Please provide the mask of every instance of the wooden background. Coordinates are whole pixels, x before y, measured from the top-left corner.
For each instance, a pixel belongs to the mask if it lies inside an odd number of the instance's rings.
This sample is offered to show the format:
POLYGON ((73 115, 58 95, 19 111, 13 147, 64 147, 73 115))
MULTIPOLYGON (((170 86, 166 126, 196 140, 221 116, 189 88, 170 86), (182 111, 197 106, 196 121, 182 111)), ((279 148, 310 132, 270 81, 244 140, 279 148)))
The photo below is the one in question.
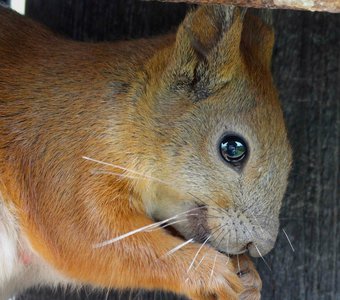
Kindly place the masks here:
MULTIPOLYGON (((340 300, 340 264, 339 167, 339 157, 340 71, 340 15, 331 14, 290 11, 274 11, 274 17, 277 38, 273 61, 273 71, 281 97, 294 154, 295 161, 281 216, 281 223, 291 240, 296 252, 292 251, 282 231, 279 235, 276 247, 265 259, 270 266, 271 272, 261 260, 256 261, 263 280, 263 299, 305 300, 340 300)), ((27 15, 47 25, 57 32, 76 39, 93 41, 140 37, 165 32, 174 28, 183 17, 187 8, 186 5, 143 2, 132 0, 28 0, 27 15)), ((108 294, 85 290, 74 293, 70 291, 53 291, 43 289, 39 291, 33 290, 20 297, 19 300, 48 299, 133 299, 179 299, 158 293, 108 294)))

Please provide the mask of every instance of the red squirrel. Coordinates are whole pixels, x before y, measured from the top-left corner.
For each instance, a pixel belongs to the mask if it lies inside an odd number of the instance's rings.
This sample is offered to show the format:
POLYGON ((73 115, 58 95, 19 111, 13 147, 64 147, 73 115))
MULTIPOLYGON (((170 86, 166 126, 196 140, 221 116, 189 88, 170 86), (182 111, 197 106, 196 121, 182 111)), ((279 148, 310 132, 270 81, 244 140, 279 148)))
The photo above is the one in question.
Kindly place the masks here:
POLYGON ((185 295, 192 299, 260 299, 261 279, 246 253, 256 257, 265 255, 274 246, 279 224, 278 217, 292 159, 281 108, 270 70, 274 34, 271 26, 262 19, 236 7, 220 5, 207 5, 189 13, 176 33, 148 39, 109 43, 84 43, 60 38, 43 26, 0 6, 0 298, 5 299, 31 286, 65 284, 122 289, 128 288, 161 289, 185 295))

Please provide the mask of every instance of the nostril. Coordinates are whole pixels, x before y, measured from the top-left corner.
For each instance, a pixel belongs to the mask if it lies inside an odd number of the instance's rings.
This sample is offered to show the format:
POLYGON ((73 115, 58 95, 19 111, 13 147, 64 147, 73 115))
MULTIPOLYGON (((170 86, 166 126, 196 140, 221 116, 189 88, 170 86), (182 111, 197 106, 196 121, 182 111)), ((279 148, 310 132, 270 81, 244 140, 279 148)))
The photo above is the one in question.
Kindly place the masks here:
POLYGON ((249 249, 253 244, 253 242, 249 242, 245 247, 245 249, 249 250, 249 249))
POLYGON ((249 243, 245 245, 240 249, 240 253, 244 253, 250 250, 249 249, 251 246, 252 248, 253 242, 249 242, 249 243))

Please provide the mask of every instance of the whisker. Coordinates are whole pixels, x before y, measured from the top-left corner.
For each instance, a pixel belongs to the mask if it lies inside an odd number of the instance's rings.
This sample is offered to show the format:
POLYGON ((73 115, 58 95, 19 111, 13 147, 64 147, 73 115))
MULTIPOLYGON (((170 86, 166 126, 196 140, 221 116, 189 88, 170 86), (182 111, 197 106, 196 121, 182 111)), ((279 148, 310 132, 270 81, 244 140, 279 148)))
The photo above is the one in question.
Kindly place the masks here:
POLYGON ((115 238, 98 243, 93 246, 93 248, 100 248, 116 242, 126 238, 135 234, 146 230, 152 228, 156 227, 159 225, 164 223, 164 221, 160 221, 162 222, 159 222, 144 226, 119 236, 115 238))
POLYGON ((160 179, 153 177, 149 175, 143 174, 139 172, 132 170, 122 166, 106 162, 94 159, 86 156, 82 156, 83 159, 87 160, 100 164, 108 166, 122 170, 145 178, 160 182, 166 185, 168 185, 170 184, 160 179))
POLYGON ((215 232, 220 229, 227 225, 229 222, 228 221, 222 224, 220 224, 214 227, 210 228, 210 230, 215 230, 216 228, 216 231, 215 232))
POLYGON ((239 274, 241 272, 240 268, 241 269, 240 267, 239 256, 237 253, 237 257, 238 269, 239 274))
POLYGON ((142 232, 146 230, 155 228, 168 222, 176 219, 180 216, 182 216, 188 213, 189 212, 196 210, 201 209, 201 207, 197 208, 192 209, 189 210, 176 215, 170 218, 157 222, 147 225, 131 231, 121 235, 115 238, 111 239, 98 243, 93 246, 93 248, 100 248, 109 245, 133 235, 137 233, 142 232))
MULTIPOLYGON (((227 250, 229 247, 230 236, 228 236, 226 248, 227 250)), ((227 266, 230 260, 230 256, 228 254, 228 260, 226 264, 227 266)))
POLYGON ((209 280, 209 284, 210 286, 211 282, 213 275, 216 263, 217 255, 219 254, 216 253, 214 260, 213 266, 211 272, 209 280))
POLYGON ((254 218, 260 229, 263 234, 264 234, 263 228, 262 227, 258 221, 255 215, 251 210, 250 212, 251 214, 254 218))
POLYGON ((201 250, 208 241, 210 239, 211 235, 210 234, 207 238, 202 244, 196 253, 187 271, 188 274, 189 272, 193 266, 195 261, 201 250))
POLYGON ((166 253, 164 256, 168 256, 174 253, 188 244, 194 242, 194 239, 192 238, 178 245, 166 253))
MULTIPOLYGON (((141 177, 155 181, 156 181, 170 187, 170 188, 174 189, 174 187, 169 183, 165 181, 158 178, 156 178, 152 176, 143 174, 134 170, 132 170, 122 166, 94 159, 86 156, 82 156, 82 158, 89 161, 119 169, 136 175, 138 176, 134 176, 115 172, 103 170, 96 170, 92 171, 92 173, 97 174, 105 174, 112 175, 124 178, 136 179, 137 181, 141 177)), ((200 205, 204 206, 204 208, 207 206, 203 201, 196 196, 190 192, 183 192, 191 196, 196 199, 199 203, 200 205)), ((221 218, 223 217, 213 216, 211 214, 211 217, 221 218)), ((219 210, 215 209, 219 212, 223 212, 221 208, 219 210)), ((213 201, 215 201, 213 199, 209 198, 213 201)))
MULTIPOLYGON (((222 233, 223 233, 225 225, 226 224, 222 224, 220 228, 221 229, 222 229, 220 233, 216 236, 215 241, 217 241, 222 233)), ((227 233, 223 234, 225 235, 221 238, 216 247, 218 250, 219 245, 221 244, 224 239, 226 235, 227 234, 229 234, 230 230, 230 228, 227 233)), ((213 232, 215 233, 218 231, 213 232)))
POLYGON ((226 210, 219 207, 214 207, 212 206, 209 208, 217 212, 218 213, 220 213, 225 214, 226 212, 226 210))
MULTIPOLYGON (((199 262, 195 268, 195 270, 199 267, 205 258, 207 254, 207 251, 209 250, 206 250, 205 254, 204 254, 199 262)), ((216 230, 209 235, 211 236, 215 233, 224 228, 222 226, 220 227, 216 230)), ((229 256, 228 258, 228 263, 229 261, 229 256)))
MULTIPOLYGON (((219 242, 216 247, 216 249, 218 249, 220 245, 228 234, 230 233, 230 230, 228 230, 228 232, 224 234, 220 241, 219 242)), ((219 237, 222 232, 223 234, 223 229, 222 231, 218 236, 216 239, 216 241, 218 237, 219 237)))
POLYGON ((200 204, 206 205, 205 204, 205 203, 195 195, 190 192, 186 192, 186 193, 196 199, 199 203, 200 204))
POLYGON ((225 213, 225 208, 221 205, 215 200, 209 196, 207 194, 206 197, 217 205, 216 211, 217 210, 218 210, 223 213, 224 211, 225 213))
MULTIPOLYGON (((222 232, 223 234, 223 226, 220 226, 219 228, 209 235, 207 239, 204 242, 199 249, 196 254, 187 271, 188 272, 189 272, 193 265, 197 257, 199 252, 200 252, 203 247, 212 236, 215 233, 222 229, 221 233, 219 233, 217 238, 219 237, 222 232)), ((195 268, 195 271, 198 268, 203 261, 206 256, 206 252, 202 257, 201 259, 195 268)), ((217 246, 216 248, 218 248, 218 247, 221 242, 226 237, 224 236, 217 246)), ((229 261, 229 256, 228 258, 228 263, 229 261)), ((230 232, 230 231, 231 230, 227 231, 230 232)))
POLYGON ((203 261, 206 256, 206 253, 205 253, 195 268, 195 270, 198 268, 203 261))
MULTIPOLYGON (((260 256, 263 261, 269 270, 272 271, 269 265, 265 259, 264 258, 257 246, 256 243, 253 243, 253 244, 260 256)), ((252 238, 253 238, 255 241, 254 236, 251 231, 249 231, 246 227, 246 229, 252 238)))
POLYGON ((292 244, 290 239, 289 239, 288 235, 284 229, 282 227, 282 230, 284 233, 286 237, 293 252, 295 252, 295 250, 292 244))
POLYGON ((169 223, 167 223, 154 229, 147 230, 146 232, 150 232, 166 228, 167 227, 171 226, 175 224, 180 223, 187 221, 187 219, 183 219, 181 220, 176 221, 169 223))
POLYGON ((140 179, 140 177, 132 176, 126 174, 113 172, 109 171, 99 170, 94 170, 93 169, 92 174, 100 174, 113 175, 119 177, 133 179, 140 179))
POLYGON ((263 256, 259 250, 256 244, 254 242, 253 244, 255 247, 260 256, 269 270, 272 271, 269 265, 266 260, 265 260, 263 256))
MULTIPOLYGON (((211 207, 212 208, 217 211, 221 213, 225 213, 225 209, 219 204, 218 205, 217 201, 206 195, 205 197, 207 198, 216 204, 218 207, 215 208, 211 207)), ((204 202, 195 195, 190 192, 185 192, 188 194, 195 198, 195 199, 199 201, 199 203, 206 205, 204 202)))
POLYGON ((224 219, 224 217, 223 216, 219 216, 208 214, 204 214, 206 218, 213 219, 224 219))

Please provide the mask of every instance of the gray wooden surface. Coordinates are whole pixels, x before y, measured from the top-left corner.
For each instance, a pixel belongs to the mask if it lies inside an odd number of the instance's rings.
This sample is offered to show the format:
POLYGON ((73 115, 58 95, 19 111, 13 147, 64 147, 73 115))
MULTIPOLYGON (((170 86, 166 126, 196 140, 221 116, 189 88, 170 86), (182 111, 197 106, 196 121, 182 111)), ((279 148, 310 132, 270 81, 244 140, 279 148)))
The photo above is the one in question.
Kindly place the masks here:
POLYGON ((282 225, 289 235, 296 250, 293 254, 283 234, 280 234, 276 248, 267 259, 274 272, 269 272, 261 264, 260 268, 265 287, 264 292, 265 299, 311 299, 315 300, 340 299, 340 258, 339 177, 339 148, 340 138, 339 134, 340 108, 340 15, 280 11, 275 14, 277 41, 273 64, 274 73, 280 93, 289 131, 290 138, 294 151, 295 162, 282 214, 282 225))
MULTIPOLYGON (((271 270, 260 260, 256 261, 263 280, 263 299, 305 300, 331 300, 340 299, 340 263, 339 170, 339 151, 340 77, 340 15, 321 13, 275 11, 274 16, 277 38, 274 54, 273 67, 274 74, 281 97, 294 154, 295 161, 281 216, 282 227, 286 230, 295 249, 293 253, 283 231, 279 235, 276 248, 265 258, 271 270)), ((169 30, 184 16, 185 6, 140 2, 132 0, 103 0, 99 1, 63 0, 28 0, 27 14, 65 35, 82 40, 108 40, 131 37, 144 36, 169 30)), ((68 291, 52 291, 51 290, 32 291, 22 296, 19 300, 48 299, 114 299, 176 299, 159 293, 153 294, 108 294, 85 290, 75 293, 68 291)))

